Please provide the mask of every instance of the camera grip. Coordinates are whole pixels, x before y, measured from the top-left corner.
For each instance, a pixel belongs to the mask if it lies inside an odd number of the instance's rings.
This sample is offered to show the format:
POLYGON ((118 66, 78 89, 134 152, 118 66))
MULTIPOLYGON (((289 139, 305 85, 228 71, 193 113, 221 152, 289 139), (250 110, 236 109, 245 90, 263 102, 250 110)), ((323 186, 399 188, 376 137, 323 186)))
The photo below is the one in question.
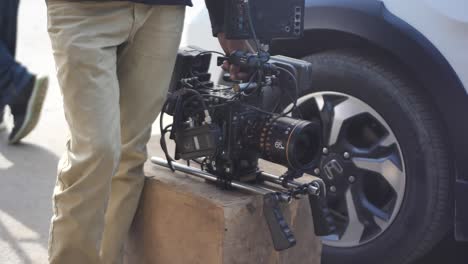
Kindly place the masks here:
POLYGON ((331 213, 328 207, 325 197, 321 195, 317 196, 315 195, 309 194, 309 200, 313 221, 315 234, 318 236, 324 236, 329 235, 337 229, 332 218, 331 213))
POLYGON ((278 251, 285 250, 295 245, 296 241, 294 235, 288 225, 283 215, 279 206, 279 198, 277 193, 269 193, 264 196, 264 202, 263 206, 264 216, 268 225, 272 237, 274 248, 278 251))

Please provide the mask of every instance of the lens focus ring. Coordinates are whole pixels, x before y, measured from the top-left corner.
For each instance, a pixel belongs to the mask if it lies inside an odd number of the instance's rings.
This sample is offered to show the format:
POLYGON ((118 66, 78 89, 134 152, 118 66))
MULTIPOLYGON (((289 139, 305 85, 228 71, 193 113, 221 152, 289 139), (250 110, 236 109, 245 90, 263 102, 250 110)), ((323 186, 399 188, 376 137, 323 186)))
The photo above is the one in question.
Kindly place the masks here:
POLYGON ((290 168, 299 170, 308 168, 317 162, 319 155, 319 151, 321 140, 321 129, 318 123, 286 117, 277 117, 269 120, 265 125, 261 132, 260 139, 260 147, 262 154, 262 158, 271 162, 278 163, 290 168))

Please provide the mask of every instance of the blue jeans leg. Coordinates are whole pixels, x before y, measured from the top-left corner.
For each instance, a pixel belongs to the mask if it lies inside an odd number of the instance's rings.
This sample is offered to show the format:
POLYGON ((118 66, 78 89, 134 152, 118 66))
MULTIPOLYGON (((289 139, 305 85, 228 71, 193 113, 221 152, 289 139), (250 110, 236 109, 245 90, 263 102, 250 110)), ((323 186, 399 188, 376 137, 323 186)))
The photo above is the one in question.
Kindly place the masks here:
POLYGON ((2 110, 4 105, 12 103, 15 98, 15 95, 19 94, 26 86, 33 76, 28 72, 26 68, 14 60, 16 46, 17 24, 18 5, 20 0, 1 0, 0 3, 0 110, 2 110))

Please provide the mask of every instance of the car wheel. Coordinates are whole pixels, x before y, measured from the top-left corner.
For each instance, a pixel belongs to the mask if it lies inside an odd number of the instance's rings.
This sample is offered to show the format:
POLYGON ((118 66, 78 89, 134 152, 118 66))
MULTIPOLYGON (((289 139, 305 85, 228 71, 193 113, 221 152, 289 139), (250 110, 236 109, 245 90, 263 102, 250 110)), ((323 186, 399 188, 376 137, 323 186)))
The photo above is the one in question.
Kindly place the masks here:
POLYGON ((428 251, 450 228, 450 165, 443 132, 437 114, 423 90, 396 66, 384 60, 350 51, 333 51, 308 56, 303 59, 312 63, 312 86, 298 99, 298 109, 304 119, 320 118, 324 128, 323 155, 321 163, 311 171, 327 183, 327 198, 337 230, 331 235, 323 238, 323 264, 373 264, 377 263, 396 264, 408 263, 428 251))

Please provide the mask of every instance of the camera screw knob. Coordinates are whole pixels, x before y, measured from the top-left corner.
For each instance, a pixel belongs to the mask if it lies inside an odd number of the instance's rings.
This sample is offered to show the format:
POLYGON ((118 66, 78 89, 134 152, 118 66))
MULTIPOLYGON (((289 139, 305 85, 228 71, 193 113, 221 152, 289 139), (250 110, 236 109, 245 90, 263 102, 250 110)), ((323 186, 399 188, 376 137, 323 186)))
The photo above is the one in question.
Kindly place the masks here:
POLYGON ((328 148, 324 147, 322 150, 322 153, 326 155, 326 154, 330 153, 329 152, 328 148))
POLYGON ((330 188, 330 191, 334 193, 337 191, 336 187, 332 185, 330 188))
POLYGON ((348 152, 344 152, 343 156, 345 159, 349 159, 350 157, 350 153, 348 152))
POLYGON ((314 171, 314 172, 316 175, 320 175, 320 169, 319 168, 315 168, 314 171))
POLYGON ((349 176, 348 179, 348 180, 350 183, 354 183, 356 180, 357 179, 353 176, 349 176))

